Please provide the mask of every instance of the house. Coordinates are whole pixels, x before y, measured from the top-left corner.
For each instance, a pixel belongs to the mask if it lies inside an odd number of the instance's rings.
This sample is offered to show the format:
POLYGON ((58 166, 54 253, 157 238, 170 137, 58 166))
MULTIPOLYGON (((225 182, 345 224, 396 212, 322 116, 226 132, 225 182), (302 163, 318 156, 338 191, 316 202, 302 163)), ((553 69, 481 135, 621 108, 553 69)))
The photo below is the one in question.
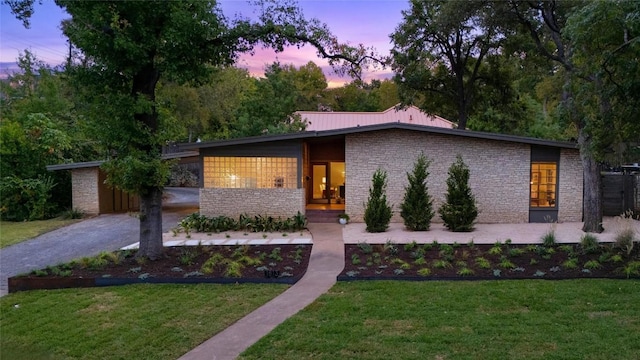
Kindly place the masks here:
POLYGON ((393 222, 400 222, 399 209, 407 183, 406 173, 411 170, 418 155, 422 152, 430 159, 428 186, 437 209, 445 199, 447 172, 459 153, 470 168, 470 184, 480 211, 477 221, 483 223, 561 222, 582 221, 583 180, 581 162, 576 144, 522 137, 395 122, 345 128, 186 144, 182 145, 183 150, 198 151, 203 176, 200 181, 200 213, 210 216, 237 216, 243 213, 287 217, 314 208, 345 210, 353 221, 362 221, 373 173, 379 168, 388 172, 387 199, 394 207, 393 222))
POLYGON ((439 116, 426 114, 414 106, 409 106, 405 108, 400 108, 399 104, 381 112, 331 112, 309 111, 299 111, 295 113, 308 122, 306 131, 321 131, 372 125, 387 123, 400 123, 448 128, 454 128, 455 124, 439 116))

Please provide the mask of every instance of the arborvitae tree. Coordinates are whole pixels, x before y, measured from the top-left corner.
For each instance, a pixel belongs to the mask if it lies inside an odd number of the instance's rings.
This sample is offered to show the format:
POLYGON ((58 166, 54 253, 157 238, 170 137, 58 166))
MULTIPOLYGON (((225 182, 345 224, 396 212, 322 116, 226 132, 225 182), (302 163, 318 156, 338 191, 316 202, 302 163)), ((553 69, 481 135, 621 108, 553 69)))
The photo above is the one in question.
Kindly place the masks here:
POLYGON ((440 207, 439 212, 442 219, 449 230, 456 232, 467 232, 473 230, 473 224, 478 214, 476 202, 468 183, 470 172, 468 167, 463 161, 462 157, 458 155, 455 162, 451 166, 448 172, 446 202, 440 207))
POLYGON ((387 230, 392 216, 392 207, 387 202, 386 194, 387 178, 387 172, 378 168, 374 174, 372 180, 372 186, 369 190, 370 195, 365 206, 364 220, 366 224, 366 231, 371 232, 383 232, 387 230))
POLYGON ((403 201, 401 205, 401 216, 407 229, 414 231, 424 231, 429 230, 434 213, 431 196, 429 195, 426 180, 429 174, 428 169, 430 162, 422 153, 414 165, 413 172, 407 174, 409 184, 405 189, 405 193, 403 201))

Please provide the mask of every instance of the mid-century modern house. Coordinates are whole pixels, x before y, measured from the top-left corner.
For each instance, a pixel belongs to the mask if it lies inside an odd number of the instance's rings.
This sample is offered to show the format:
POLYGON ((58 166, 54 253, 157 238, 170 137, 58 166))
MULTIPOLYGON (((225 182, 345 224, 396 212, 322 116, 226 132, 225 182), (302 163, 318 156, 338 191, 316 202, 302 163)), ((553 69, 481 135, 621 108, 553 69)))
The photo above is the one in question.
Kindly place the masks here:
POLYGON ((362 221, 373 173, 379 168, 388 172, 387 198, 395 210, 392 221, 400 222, 399 209, 407 183, 406 173, 412 170, 416 158, 423 152, 430 160, 428 186, 436 209, 444 201, 449 167, 459 153, 470 169, 470 185, 476 198, 480 212, 477 221, 481 223, 514 223, 560 221, 582 221, 583 177, 577 144, 522 137, 394 122, 320 131, 308 131, 279 135, 270 135, 230 140, 183 144, 181 149, 198 151, 202 169, 200 188, 200 213, 210 216, 237 216, 243 213, 287 217, 313 208, 342 209, 355 221, 362 221))

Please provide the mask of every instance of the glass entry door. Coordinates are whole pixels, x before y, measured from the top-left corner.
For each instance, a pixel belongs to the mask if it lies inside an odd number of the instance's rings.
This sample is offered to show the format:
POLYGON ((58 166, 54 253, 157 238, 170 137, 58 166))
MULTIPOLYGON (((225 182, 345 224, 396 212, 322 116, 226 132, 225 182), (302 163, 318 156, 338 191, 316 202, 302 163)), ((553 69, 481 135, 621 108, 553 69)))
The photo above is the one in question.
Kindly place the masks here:
POLYGON ((328 171, 327 173, 328 163, 322 163, 320 164, 313 164, 312 169, 312 200, 317 203, 328 203, 330 198, 328 192, 327 181, 328 181, 327 177, 328 171))

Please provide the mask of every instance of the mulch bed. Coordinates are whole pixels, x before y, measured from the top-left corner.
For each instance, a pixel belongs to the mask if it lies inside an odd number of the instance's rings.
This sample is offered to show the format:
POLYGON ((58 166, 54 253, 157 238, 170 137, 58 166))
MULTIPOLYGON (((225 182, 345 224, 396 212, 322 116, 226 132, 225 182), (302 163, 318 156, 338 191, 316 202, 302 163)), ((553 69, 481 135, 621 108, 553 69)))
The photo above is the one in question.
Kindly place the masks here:
POLYGON ((9 292, 36 289, 46 289, 116 285, 135 283, 278 283, 294 284, 303 276, 308 266, 312 245, 255 245, 166 247, 163 258, 153 261, 141 261, 135 258, 135 249, 102 254, 96 257, 79 259, 71 263, 34 271, 26 275, 9 278, 9 292), (208 270, 203 269, 208 260, 212 259, 208 270))
POLYGON ((640 268, 637 263, 633 268, 633 262, 640 262, 640 252, 636 250, 629 255, 610 246, 603 246, 593 252, 587 253, 577 244, 546 247, 539 245, 514 245, 508 244, 492 245, 398 244, 387 244, 373 245, 360 244, 345 246, 345 267, 338 279, 342 281, 382 279, 391 280, 470 280, 493 279, 561 279, 584 278, 639 278, 640 268))

